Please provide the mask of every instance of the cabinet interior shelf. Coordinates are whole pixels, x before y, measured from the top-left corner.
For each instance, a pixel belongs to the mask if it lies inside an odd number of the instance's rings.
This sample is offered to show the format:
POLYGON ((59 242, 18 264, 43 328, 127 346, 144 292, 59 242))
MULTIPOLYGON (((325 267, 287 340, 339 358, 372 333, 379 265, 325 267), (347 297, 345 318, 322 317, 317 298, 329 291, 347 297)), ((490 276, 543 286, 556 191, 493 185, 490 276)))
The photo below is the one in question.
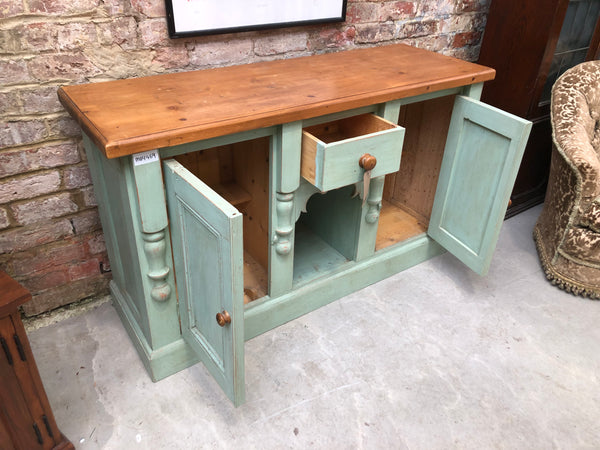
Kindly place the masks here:
POLYGON ((220 195, 232 205, 238 207, 251 201, 252 197, 250 193, 234 182, 226 182, 228 183, 219 184, 211 186, 214 191, 220 195))

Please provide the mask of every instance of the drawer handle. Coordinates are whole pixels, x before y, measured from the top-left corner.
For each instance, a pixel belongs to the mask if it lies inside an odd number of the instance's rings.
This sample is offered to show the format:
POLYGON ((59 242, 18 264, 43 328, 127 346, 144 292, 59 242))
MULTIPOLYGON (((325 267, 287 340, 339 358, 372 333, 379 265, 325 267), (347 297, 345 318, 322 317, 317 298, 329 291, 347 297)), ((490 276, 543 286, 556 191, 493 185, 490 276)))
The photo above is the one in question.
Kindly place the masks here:
POLYGON ((363 178, 363 197, 362 206, 364 206, 367 200, 369 194, 371 174, 371 170, 376 166, 377 160, 373 155, 366 153, 360 157, 359 162, 359 166, 364 169, 363 178))
POLYGON ((0 343, 5 353, 8 362, 12 367, 13 363, 13 360, 12 355, 5 339, 1 337, 0 338, 0 343))
POLYGON ((227 311, 223 310, 221 313, 217 313, 216 316, 216 320, 217 322, 220 327, 224 327, 226 325, 231 323, 231 317, 227 311))
POLYGON ((21 360, 25 362, 27 360, 26 357, 25 353, 24 348, 17 334, 14 334, 13 338, 17 347, 18 352, 21 359, 21 360))
POLYGON ((376 165, 377 162, 376 157, 372 155, 367 153, 367 154, 362 155, 359 160, 359 166, 365 170, 365 171, 369 171, 373 169, 376 165))

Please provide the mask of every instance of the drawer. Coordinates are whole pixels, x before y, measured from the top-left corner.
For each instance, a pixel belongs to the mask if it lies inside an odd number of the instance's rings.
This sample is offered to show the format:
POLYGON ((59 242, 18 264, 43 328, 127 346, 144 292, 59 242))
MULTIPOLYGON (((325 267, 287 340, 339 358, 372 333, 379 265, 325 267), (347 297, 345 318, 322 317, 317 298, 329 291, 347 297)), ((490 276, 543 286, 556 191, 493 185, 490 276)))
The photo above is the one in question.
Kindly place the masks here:
POLYGON ((359 182, 363 180, 364 169, 359 165, 360 158, 367 153, 376 158, 376 163, 371 173, 371 177, 376 177, 398 171, 400 162, 405 129, 373 114, 363 114, 339 120, 308 127, 303 129, 302 142, 301 174, 304 178, 323 192, 359 182))

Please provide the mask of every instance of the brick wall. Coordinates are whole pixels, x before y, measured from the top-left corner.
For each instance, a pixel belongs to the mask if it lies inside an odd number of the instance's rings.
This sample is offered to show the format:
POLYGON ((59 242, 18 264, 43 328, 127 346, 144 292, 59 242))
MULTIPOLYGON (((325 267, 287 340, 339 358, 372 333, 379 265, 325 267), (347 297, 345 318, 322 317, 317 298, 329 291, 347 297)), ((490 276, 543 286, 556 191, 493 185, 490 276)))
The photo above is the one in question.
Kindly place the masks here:
POLYGON ((57 86, 254 62, 268 59, 285 58, 363 46, 402 42, 470 60, 476 60, 490 0, 422 0, 390 1, 348 0, 347 21, 342 23, 174 40, 167 38, 164 0, 0 0, 0 267, 25 285, 35 296, 25 308, 26 315, 33 315, 86 298, 107 293, 110 270, 78 127, 63 110, 56 96, 57 86))

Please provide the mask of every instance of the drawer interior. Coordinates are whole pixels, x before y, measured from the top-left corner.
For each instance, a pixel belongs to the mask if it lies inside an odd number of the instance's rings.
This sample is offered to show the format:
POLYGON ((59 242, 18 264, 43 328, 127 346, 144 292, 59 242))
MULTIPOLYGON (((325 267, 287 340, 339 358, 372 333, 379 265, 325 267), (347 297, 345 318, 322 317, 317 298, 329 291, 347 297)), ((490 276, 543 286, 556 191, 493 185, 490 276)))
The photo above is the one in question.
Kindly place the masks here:
POLYGON ((359 115, 307 127, 303 129, 302 139, 301 170, 302 177, 324 192, 350 185, 362 181, 363 170, 359 163, 362 156, 369 154, 376 158, 377 163, 372 169, 373 176, 381 176, 399 169, 404 130, 395 124, 373 114, 361 114, 359 115))
POLYGON ((426 232, 428 227, 441 165, 454 102, 454 95, 402 106, 400 111, 399 124, 406 128, 400 170, 386 176, 376 243, 376 251, 426 232))
POLYGON ((240 211, 243 215, 244 269, 244 299, 245 303, 267 295, 268 285, 267 270, 268 266, 269 186, 269 138, 261 138, 253 140, 180 155, 174 158, 191 172, 240 211))
POLYGON ((304 133, 317 139, 327 144, 348 139, 364 136, 386 130, 395 128, 395 126, 381 118, 372 114, 362 114, 356 116, 316 125, 304 128, 304 133))

